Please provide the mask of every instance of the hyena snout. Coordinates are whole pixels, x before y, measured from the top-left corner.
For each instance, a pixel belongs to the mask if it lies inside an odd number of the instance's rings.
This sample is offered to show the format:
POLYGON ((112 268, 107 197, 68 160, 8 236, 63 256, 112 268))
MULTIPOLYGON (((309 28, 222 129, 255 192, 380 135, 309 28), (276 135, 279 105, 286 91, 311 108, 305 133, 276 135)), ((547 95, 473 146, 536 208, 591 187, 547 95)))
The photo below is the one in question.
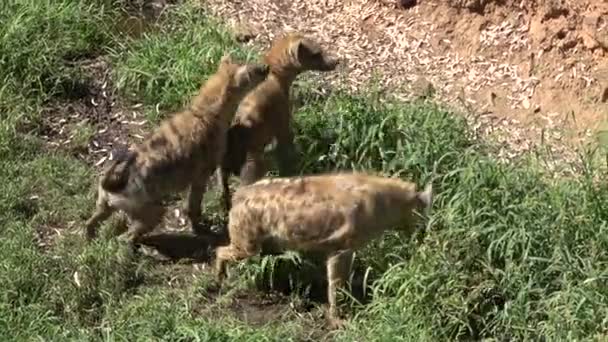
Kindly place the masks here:
POLYGON ((324 58, 324 62, 322 65, 322 71, 331 71, 335 70, 340 63, 340 59, 336 57, 331 57, 327 56, 329 57, 324 58))

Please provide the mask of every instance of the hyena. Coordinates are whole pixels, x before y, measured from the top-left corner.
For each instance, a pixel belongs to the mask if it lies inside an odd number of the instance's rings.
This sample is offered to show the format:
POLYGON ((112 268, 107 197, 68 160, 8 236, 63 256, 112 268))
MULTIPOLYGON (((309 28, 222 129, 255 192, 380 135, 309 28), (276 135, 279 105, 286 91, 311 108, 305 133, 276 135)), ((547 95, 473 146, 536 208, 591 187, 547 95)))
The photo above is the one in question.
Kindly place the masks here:
POLYGON ((398 179, 354 172, 267 179, 263 179, 249 185, 240 187, 235 191, 232 207, 230 211, 228 228, 231 242, 228 246, 218 247, 216 251, 216 275, 218 282, 223 283, 228 262, 242 260, 258 254, 263 243, 270 243, 280 251, 293 250, 304 252, 319 252, 327 256, 326 262, 328 286, 329 318, 332 325, 339 326, 341 322, 336 304, 336 291, 346 280, 351 270, 354 252, 390 228, 412 235, 421 219, 427 217, 432 203, 432 184, 428 184, 423 191, 416 191, 416 184, 398 179))
POLYGON ((317 42, 298 33, 289 33, 275 40, 263 58, 270 68, 270 73, 266 80, 259 85, 244 98, 238 109, 228 133, 228 147, 222 167, 218 171, 217 178, 223 193, 224 208, 227 212, 230 207, 230 191, 227 178, 232 174, 239 175, 242 186, 252 183, 264 175, 268 166, 263 157, 265 147, 276 140, 275 156, 278 166, 280 176, 292 176, 297 159, 295 155, 294 136, 292 129, 292 111, 290 97, 291 85, 297 76, 306 71, 333 71, 337 66, 340 60, 329 55, 317 42))
POLYGON ((91 241, 96 235, 97 227, 115 211, 121 210, 131 219, 132 225, 129 240, 134 243, 142 236, 155 228, 161 220, 165 210, 163 203, 170 194, 184 191, 189 187, 189 193, 184 203, 184 207, 193 229, 201 217, 201 203, 208 179, 221 163, 226 147, 226 133, 238 105, 247 92, 265 79, 269 72, 268 66, 261 64, 242 64, 234 62, 229 53, 222 57, 216 72, 201 87, 198 94, 191 102, 188 108, 163 121, 157 129, 142 142, 114 160, 101 176, 97 188, 96 210, 85 225, 87 238, 91 241))

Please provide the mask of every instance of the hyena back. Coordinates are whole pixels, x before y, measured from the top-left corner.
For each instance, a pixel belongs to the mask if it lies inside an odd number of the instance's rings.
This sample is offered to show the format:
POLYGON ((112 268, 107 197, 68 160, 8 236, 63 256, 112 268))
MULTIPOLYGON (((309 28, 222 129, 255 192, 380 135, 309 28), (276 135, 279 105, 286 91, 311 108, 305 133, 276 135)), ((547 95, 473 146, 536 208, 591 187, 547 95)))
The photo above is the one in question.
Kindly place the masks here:
POLYGON ((430 183, 423 191, 417 191, 415 184, 397 179, 358 173, 337 173, 331 174, 286 178, 264 179, 236 190, 229 216, 230 245, 219 247, 216 252, 216 275, 220 284, 224 278, 228 262, 241 260, 259 254, 264 241, 270 241, 281 250, 316 251, 327 255, 326 265, 327 269, 329 312, 330 323, 340 324, 336 303, 336 291, 348 277, 352 264, 353 252, 379 236, 386 230, 393 228, 410 234, 414 232, 421 218, 427 215, 432 203, 432 188, 430 183))
POLYGON ((232 61, 231 55, 225 55, 221 60, 217 70, 202 86, 188 108, 163 121, 160 125, 147 139, 113 161, 100 178, 97 189, 96 210, 86 223, 86 235, 89 240, 95 237, 97 228, 101 222, 107 219, 114 211, 121 210, 130 217, 133 225, 130 240, 135 243, 139 237, 155 228, 161 220, 165 210, 163 202, 167 195, 189 189, 188 197, 184 204, 185 210, 194 228, 201 216, 201 203, 208 179, 221 163, 225 151, 226 133, 238 105, 246 93, 266 78, 269 71, 268 66, 261 64, 240 64, 232 61))

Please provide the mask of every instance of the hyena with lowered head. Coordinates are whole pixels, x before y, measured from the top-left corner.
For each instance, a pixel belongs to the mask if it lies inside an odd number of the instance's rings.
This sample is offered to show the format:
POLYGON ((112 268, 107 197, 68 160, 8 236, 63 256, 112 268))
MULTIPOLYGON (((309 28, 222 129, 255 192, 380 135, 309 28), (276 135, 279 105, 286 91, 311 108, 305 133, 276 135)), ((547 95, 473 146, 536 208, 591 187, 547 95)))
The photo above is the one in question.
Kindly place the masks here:
POLYGON ((354 252, 387 230, 393 228, 411 235, 422 218, 426 217, 432 204, 432 184, 428 184, 423 191, 417 191, 415 184, 398 179, 353 172, 270 179, 264 179, 235 190, 228 226, 231 243, 227 246, 218 247, 216 251, 216 276, 220 285, 225 277, 228 262, 241 260, 259 254, 263 242, 270 242, 280 250, 289 250, 321 252, 327 256, 326 262, 328 285, 329 318, 332 325, 341 325, 336 304, 336 291, 346 280, 351 270, 354 252))
POLYGON ((201 87, 198 94, 191 102, 189 108, 175 114, 162 122, 158 128, 141 143, 112 162, 102 174, 98 183, 96 209, 85 225, 87 239, 91 241, 96 235, 97 227, 115 211, 122 210, 132 221, 130 241, 135 243, 142 236, 151 231, 159 224, 165 211, 164 202, 167 195, 189 189, 188 197, 184 203, 185 210, 193 229, 201 217, 201 204, 207 181, 220 164, 225 153, 226 133, 239 103, 247 93, 266 78, 270 69, 265 64, 242 64, 234 62, 228 53, 222 58, 216 71, 201 87))
POLYGON ((218 182, 223 191, 224 208, 227 212, 230 207, 230 193, 228 179, 231 174, 240 175, 241 185, 247 185, 261 178, 267 170, 267 164, 264 159, 264 148, 276 139, 275 158, 278 163, 280 176, 292 176, 297 159, 295 155, 294 136, 292 129, 292 112, 290 96, 290 89, 293 82, 298 75, 306 71, 332 71, 337 67, 339 60, 329 55, 317 42, 298 33, 290 33, 276 39, 262 59, 270 68, 270 73, 266 80, 259 85, 244 98, 238 109, 233 122, 228 132, 227 152, 223 163, 217 174, 218 182))

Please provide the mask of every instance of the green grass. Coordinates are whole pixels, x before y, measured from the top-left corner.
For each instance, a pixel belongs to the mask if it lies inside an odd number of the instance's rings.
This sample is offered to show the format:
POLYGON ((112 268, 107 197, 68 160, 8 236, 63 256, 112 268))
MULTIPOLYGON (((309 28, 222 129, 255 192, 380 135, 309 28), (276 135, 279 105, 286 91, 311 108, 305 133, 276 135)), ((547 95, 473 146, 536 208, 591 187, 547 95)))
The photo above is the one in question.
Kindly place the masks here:
MULTIPOLYGON (((258 52, 243 49, 234 43, 219 23, 190 2, 169 11, 142 36, 128 37, 115 29, 123 2, 63 0, 41 1, 12 0, 0 6, 0 157, 0 237, 0 340, 53 339, 255 341, 300 340, 309 335, 319 320, 298 316, 283 305, 281 316, 260 327, 239 320, 229 303, 239 302, 238 293, 256 293, 256 285, 269 271, 286 272, 280 267, 292 257, 259 257, 231 268, 236 279, 218 299, 210 287, 209 275, 182 265, 162 264, 130 255, 122 243, 104 236, 88 247, 77 234, 93 208, 94 169, 63 150, 48 150, 42 141, 22 125, 40 125, 42 109, 47 101, 69 96, 70 85, 84 77, 79 67, 69 62, 79 56, 105 55, 112 61, 114 84, 125 100, 144 104, 153 122, 182 106, 213 70, 224 51, 233 51, 238 58, 253 60, 258 52), (39 246, 38 237, 52 232, 60 231, 49 246, 39 246), (170 285, 168 279, 178 278, 178 285, 170 285)), ((371 271, 373 299, 367 305, 354 305, 349 325, 334 338, 346 341, 497 339, 600 340, 608 331, 608 193, 605 174, 591 162, 593 153, 581 153, 582 175, 565 179, 548 178, 533 155, 505 166, 486 154, 491 145, 473 140, 463 118, 429 102, 401 104, 374 93, 354 94, 338 91, 326 98, 319 97, 302 81, 293 91, 304 100, 296 115, 297 144, 301 152, 300 169, 303 174, 340 169, 359 169, 400 175, 422 184, 432 179, 438 192, 428 230, 422 245, 390 233, 358 253, 357 265, 371 271)), ((304 284, 315 267, 303 265, 289 276, 304 284)), ((77 134, 76 144, 82 144, 94 133, 87 128, 77 134)))
MULTIPOLYGON (((126 97, 135 101, 140 101, 149 106, 156 106, 165 112, 179 109, 187 103, 207 77, 215 71, 216 64, 225 53, 229 53, 236 59, 251 61, 255 56, 252 52, 240 49, 230 37, 219 21, 207 16, 201 8, 191 6, 186 10, 180 8, 167 10, 157 24, 163 28, 160 33, 146 33, 137 40, 121 43, 111 54, 115 61, 115 72, 116 86, 126 97)), ((148 117, 154 122, 159 119, 153 114, 148 117)))

